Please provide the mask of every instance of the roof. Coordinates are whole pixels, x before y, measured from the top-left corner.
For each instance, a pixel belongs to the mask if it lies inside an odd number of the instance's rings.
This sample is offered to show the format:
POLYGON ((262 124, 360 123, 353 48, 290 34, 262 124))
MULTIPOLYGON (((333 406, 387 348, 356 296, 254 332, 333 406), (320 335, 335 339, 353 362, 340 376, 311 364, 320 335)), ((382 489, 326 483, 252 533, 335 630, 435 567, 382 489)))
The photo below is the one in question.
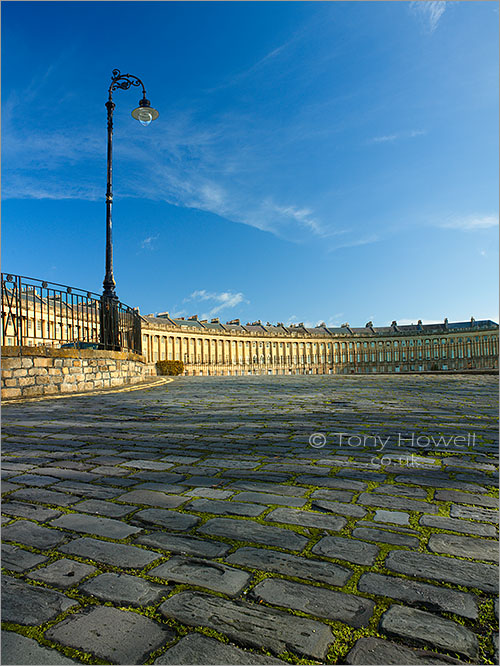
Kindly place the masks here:
POLYGON ((277 337, 372 337, 381 337, 399 335, 420 335, 438 334, 453 332, 468 331, 472 333, 476 330, 497 330, 499 327, 497 323, 491 320, 483 320, 459 322, 448 322, 425 324, 407 324, 399 325, 395 322, 389 326, 374 326, 352 327, 348 325, 337 327, 328 327, 324 325, 313 327, 306 327, 303 323, 286 326, 280 323, 276 324, 263 323, 259 321, 245 324, 237 323, 222 323, 216 320, 208 321, 191 318, 187 319, 170 317, 166 313, 159 316, 148 315, 143 318, 153 324, 169 324, 174 327, 213 331, 219 331, 277 337))

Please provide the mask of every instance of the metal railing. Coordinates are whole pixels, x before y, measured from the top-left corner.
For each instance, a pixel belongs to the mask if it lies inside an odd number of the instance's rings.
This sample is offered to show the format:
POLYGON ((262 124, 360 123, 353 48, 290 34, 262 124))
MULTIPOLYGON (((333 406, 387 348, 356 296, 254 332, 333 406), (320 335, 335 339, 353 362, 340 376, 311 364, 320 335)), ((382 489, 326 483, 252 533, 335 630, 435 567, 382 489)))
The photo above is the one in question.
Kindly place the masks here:
POLYGON ((142 354, 141 327, 141 318, 138 311, 118 301, 104 298, 95 293, 63 285, 17 275, 1 273, 2 324, 1 329, 1 344, 24 346, 70 346, 117 350, 127 350, 142 354))

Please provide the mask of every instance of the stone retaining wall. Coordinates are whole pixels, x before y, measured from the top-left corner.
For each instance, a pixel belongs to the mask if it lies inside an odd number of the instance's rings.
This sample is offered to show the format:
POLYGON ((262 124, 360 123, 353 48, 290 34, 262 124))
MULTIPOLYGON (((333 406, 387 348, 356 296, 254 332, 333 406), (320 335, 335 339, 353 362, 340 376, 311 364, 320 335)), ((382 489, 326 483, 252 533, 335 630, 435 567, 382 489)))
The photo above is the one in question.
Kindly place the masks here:
POLYGON ((143 356, 128 352, 118 352, 98 350, 58 349, 43 347, 28 347, 2 346, 1 389, 2 399, 37 397, 108 388, 139 383, 156 374, 155 368, 146 362, 143 356))

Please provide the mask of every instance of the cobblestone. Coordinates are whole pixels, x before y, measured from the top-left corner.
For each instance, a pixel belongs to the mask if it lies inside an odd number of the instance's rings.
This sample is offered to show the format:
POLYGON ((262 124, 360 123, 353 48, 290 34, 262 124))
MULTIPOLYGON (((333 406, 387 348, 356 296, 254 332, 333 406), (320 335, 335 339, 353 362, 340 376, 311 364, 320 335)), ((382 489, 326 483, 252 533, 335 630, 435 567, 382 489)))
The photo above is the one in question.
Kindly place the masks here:
POLYGON ((472 595, 463 592, 406 579, 372 573, 364 573, 358 583, 358 590, 361 592, 389 597, 393 599, 397 599, 409 604, 419 605, 430 610, 444 611, 457 614, 467 618, 474 619, 478 617, 477 605, 472 595))
POLYGON ((41 581, 59 588, 66 589, 78 584, 84 578, 98 570, 95 567, 75 561, 63 558, 45 567, 38 569, 32 573, 28 574, 27 578, 34 580, 41 581))
POLYGON ((174 556, 165 563, 158 566, 151 570, 150 574, 159 578, 180 583, 188 583, 234 596, 241 592, 250 580, 251 576, 245 572, 220 563, 211 562, 192 558, 186 558, 174 556))
POLYGON ((119 567, 127 569, 132 568, 142 568, 160 557, 158 553, 150 552, 140 548, 123 544, 116 544, 87 537, 83 537, 60 547, 59 550, 64 553, 74 555, 119 567))
POLYGON ((75 601, 56 591, 33 586, 17 579, 2 575, 2 621, 18 624, 35 626, 51 620, 64 611, 79 604, 75 601))
POLYGON ((132 576, 127 574, 105 573, 89 580, 80 586, 79 590, 86 594, 91 595, 103 601, 110 601, 120 605, 147 606, 160 600, 161 597, 167 595, 172 587, 156 585, 136 576, 132 576))
POLYGON ((328 536, 323 538, 312 548, 312 552, 318 555, 326 557, 339 559, 356 564, 365 565, 373 564, 379 551, 377 546, 360 541, 341 537, 332 537, 328 536))
POLYGON ((160 665, 168 664, 175 665, 211 665, 216 666, 222 664, 244 665, 259 664, 282 664, 287 662, 261 654, 252 653, 207 637, 200 634, 191 634, 181 639, 175 646, 169 649, 161 656, 156 659, 154 663, 160 665))
POLYGON ((286 649, 292 649, 303 655, 320 660, 325 656, 329 646, 334 643, 335 639, 329 627, 317 621, 291 615, 287 613, 253 604, 227 600, 217 597, 190 592, 182 592, 170 598, 160 606, 161 613, 168 618, 172 617, 185 624, 192 626, 203 625, 224 633, 231 639, 258 648, 263 648, 279 654, 286 649))
POLYGON ((252 598, 270 604, 295 609, 314 616, 341 621, 356 627, 366 626, 372 614, 375 605, 373 601, 351 594, 342 593, 290 581, 275 579, 267 579, 258 584, 252 591, 252 598))
POLYGON ((68 664, 76 664, 81 663, 64 656, 55 650, 41 645, 32 639, 13 632, 1 631, 1 663, 5 665, 43 665, 56 666, 68 664))
POLYGON ((474 660, 478 653, 478 641, 476 636, 468 629, 456 623, 427 612, 402 606, 391 606, 389 610, 383 615, 380 623, 381 629, 389 635, 396 636, 435 646, 439 648, 459 653, 474 660))
POLYGON ((215 518, 210 520, 198 529, 200 533, 233 539, 239 541, 246 541, 274 546, 292 550, 301 550, 307 542, 307 538, 292 531, 282 528, 262 525, 250 521, 219 518, 215 518))
POLYGON ((498 464, 496 378, 484 376, 210 377, 180 377, 159 389, 8 405, 3 408, 2 518, 4 531, 3 563, 11 655, 21 655, 15 663, 30 663, 30 654, 37 654, 34 663, 86 663, 83 652, 104 663, 278 663, 435 664, 471 662, 496 663, 497 629, 491 610, 497 587, 498 566, 492 563, 497 536, 496 468, 498 464), (398 433, 445 437, 476 431, 476 447, 461 451, 405 449, 397 444, 398 433), (382 453, 370 445, 359 448, 338 445, 336 433, 371 434, 393 439, 382 453), (326 445, 318 450, 308 444, 310 434, 325 432, 326 445), (414 465, 404 466, 400 460, 412 453, 414 465), (39 643, 18 633, 32 631, 39 643), (64 657, 63 645, 77 650, 64 657))
POLYGON ((48 638, 61 644, 79 649, 90 653, 113 664, 142 664, 147 656, 153 651, 168 641, 174 639, 175 633, 170 629, 162 626, 152 620, 135 613, 102 606, 93 609, 88 612, 83 611, 69 617, 49 630, 46 634, 48 638))
POLYGON ((268 549, 262 549, 251 547, 242 547, 226 558, 227 562, 259 570, 268 571, 336 586, 343 586, 352 575, 352 571, 339 565, 301 557, 268 549))

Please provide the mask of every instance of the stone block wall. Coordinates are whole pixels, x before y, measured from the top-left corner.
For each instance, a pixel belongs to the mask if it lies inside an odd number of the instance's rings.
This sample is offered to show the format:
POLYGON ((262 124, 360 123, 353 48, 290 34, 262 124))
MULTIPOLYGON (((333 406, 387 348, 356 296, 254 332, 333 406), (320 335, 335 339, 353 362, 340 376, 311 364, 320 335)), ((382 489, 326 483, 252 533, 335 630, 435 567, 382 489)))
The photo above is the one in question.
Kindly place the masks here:
POLYGON ((143 356, 127 352, 119 352, 96 350, 58 349, 39 347, 23 347, 7 346, 2 348, 1 375, 1 389, 2 399, 39 397, 123 386, 139 383, 156 373, 154 366, 149 365, 143 356))

